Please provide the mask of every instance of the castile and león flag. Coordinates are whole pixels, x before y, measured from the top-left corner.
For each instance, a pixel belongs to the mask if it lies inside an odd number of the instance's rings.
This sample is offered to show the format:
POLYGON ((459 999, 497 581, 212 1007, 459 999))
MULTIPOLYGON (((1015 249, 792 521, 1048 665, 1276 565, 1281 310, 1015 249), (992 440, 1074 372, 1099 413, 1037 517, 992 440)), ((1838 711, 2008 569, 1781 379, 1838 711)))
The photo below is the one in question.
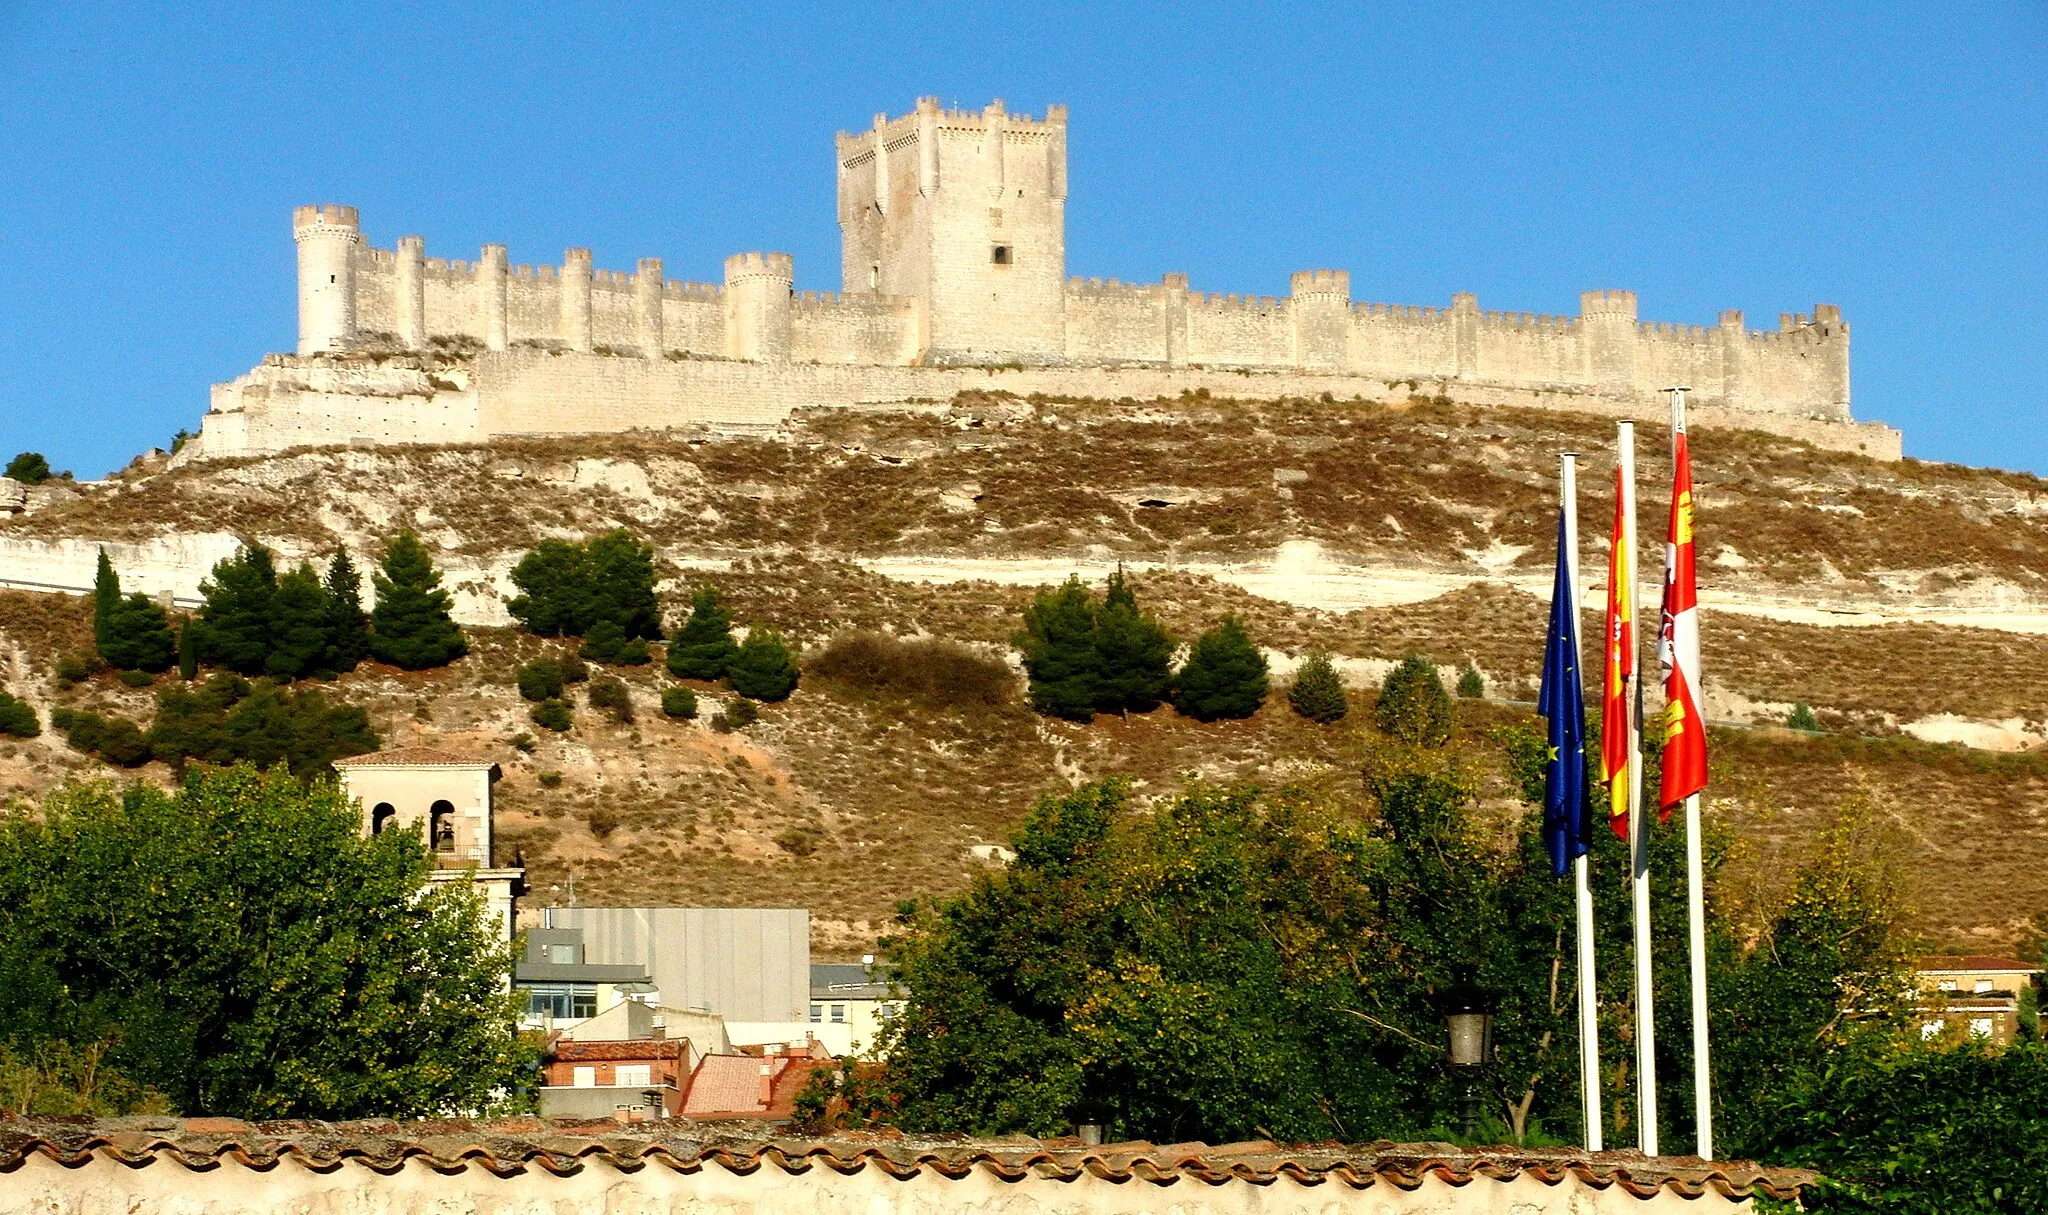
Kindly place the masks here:
MULTIPOLYGON (((1618 424, 1615 503, 1603 634, 1600 775, 1611 829, 1628 844, 1634 948, 1639 1143, 1646 1155, 1658 1155, 1653 972, 1649 906, 1649 818, 1643 805, 1641 758, 1642 698, 1637 659, 1633 423, 1618 424)), ((1701 693, 1692 476, 1684 420, 1684 388, 1672 390, 1673 483, 1658 651, 1666 698, 1659 805, 1662 820, 1681 804, 1686 809, 1688 913, 1697 1151, 1704 1158, 1713 1158, 1711 1085, 1708 1051, 1699 794, 1708 781, 1701 693)), ((1543 835, 1556 875, 1573 874, 1575 889, 1582 1086, 1586 1147, 1602 1148, 1592 906, 1588 870, 1592 828, 1579 645, 1575 452, 1561 456, 1557 562, 1538 710, 1549 726, 1543 835)))

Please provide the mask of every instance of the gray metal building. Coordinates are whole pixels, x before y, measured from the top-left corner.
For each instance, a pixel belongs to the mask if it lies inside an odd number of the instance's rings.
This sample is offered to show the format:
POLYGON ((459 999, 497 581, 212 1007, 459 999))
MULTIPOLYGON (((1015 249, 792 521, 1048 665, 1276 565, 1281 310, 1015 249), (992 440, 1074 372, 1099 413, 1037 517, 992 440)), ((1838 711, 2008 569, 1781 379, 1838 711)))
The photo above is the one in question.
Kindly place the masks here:
POLYGON ((794 1022, 806 1020, 810 986, 808 910, 763 908, 552 908, 543 912, 547 926, 581 928, 587 963, 645 966, 666 1007, 716 1012, 732 1022, 794 1022))

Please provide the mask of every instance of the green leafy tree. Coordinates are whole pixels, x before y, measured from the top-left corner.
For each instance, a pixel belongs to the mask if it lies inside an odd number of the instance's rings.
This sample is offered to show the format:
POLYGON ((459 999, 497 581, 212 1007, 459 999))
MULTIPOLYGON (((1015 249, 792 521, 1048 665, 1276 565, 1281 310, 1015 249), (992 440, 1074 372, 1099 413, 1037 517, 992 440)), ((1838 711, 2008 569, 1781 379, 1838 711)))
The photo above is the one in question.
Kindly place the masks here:
POLYGON ((280 577, 272 603, 271 649, 264 665, 267 675, 290 680, 334 669, 328 665, 331 637, 329 630, 331 608, 325 588, 309 563, 304 563, 280 577))
POLYGON ((1341 720, 1348 711, 1348 701, 1340 678, 1328 655, 1320 650, 1313 650, 1304 660, 1297 672, 1289 693, 1289 701, 1295 712, 1313 721, 1326 724, 1341 720))
POLYGON ((729 679, 734 692, 757 701, 776 702, 785 699, 794 691, 799 679, 799 669, 781 633, 771 627, 757 624, 750 628, 746 641, 741 645, 729 664, 729 679))
POLYGON ((241 768, 194 772, 177 791, 92 784, 69 787, 45 799, 39 814, 0 821, 0 1018, 15 1049, 113 1042, 106 1062, 186 1113, 262 1118, 434 1117, 453 1111, 487 1111, 529 1076, 533 1052, 516 1037, 514 997, 503 986, 512 959, 477 891, 463 884, 428 885, 431 860, 414 832, 360 833, 357 808, 331 783, 302 784, 285 773, 241 768))
POLYGON ((1104 700, 1102 673, 1096 645, 1096 630, 1099 607, 1077 575, 1057 588, 1040 590, 1023 612, 1023 627, 1013 640, 1020 650, 1029 681, 1028 700, 1039 713, 1079 721, 1089 721, 1104 700))
POLYGON ((730 615, 723 605, 715 587, 707 582, 694 590, 689 614, 669 642, 666 657, 667 670, 678 678, 713 680, 724 678, 738 648, 732 640, 730 615))
POLYGON ((41 725, 35 708, 7 691, 0 690, 0 734, 17 738, 34 738, 41 734, 41 725))
POLYGON ((5 469, 5 476, 27 485, 40 485, 53 475, 49 461, 39 452, 20 452, 12 458, 5 469))
POLYGON ((1097 708, 1105 712, 1145 712, 1157 707, 1168 695, 1172 682, 1171 662, 1175 646, 1172 637, 1156 617, 1141 610, 1120 566, 1109 582, 1105 598, 1094 623, 1094 670, 1099 684, 1097 708))
POLYGON ((1453 721, 1451 700, 1445 692, 1436 665, 1423 655, 1410 653, 1385 676, 1375 708, 1375 719, 1380 731, 1415 746, 1440 747, 1449 739, 1453 721))
POLYGON ((350 672, 370 654, 369 617, 362 609, 360 576, 346 550, 337 550, 329 563, 325 577, 327 650, 325 666, 336 673, 350 672))
POLYGON ((277 577, 271 552, 260 545, 245 543, 234 556, 215 564, 210 579, 201 583, 203 602, 196 622, 198 658, 246 676, 263 675, 271 652, 277 577))
POLYGON ((1193 647, 1188 660, 1176 677, 1173 702, 1179 711, 1203 721, 1243 718, 1253 715, 1263 702, 1268 688, 1268 664, 1237 616, 1228 614, 1218 626, 1202 634, 1193 647))
POLYGON ((511 572, 511 580, 521 593, 507 602, 507 610, 528 631, 542 637, 582 636, 590 618, 590 569, 584 546, 559 539, 546 539, 522 557, 511 572))
POLYGON ((392 542, 373 581, 377 601, 372 613, 371 653, 379 660, 409 671, 447 665, 467 652, 466 638, 449 616, 450 596, 440 587, 441 577, 415 534, 408 528, 392 542))

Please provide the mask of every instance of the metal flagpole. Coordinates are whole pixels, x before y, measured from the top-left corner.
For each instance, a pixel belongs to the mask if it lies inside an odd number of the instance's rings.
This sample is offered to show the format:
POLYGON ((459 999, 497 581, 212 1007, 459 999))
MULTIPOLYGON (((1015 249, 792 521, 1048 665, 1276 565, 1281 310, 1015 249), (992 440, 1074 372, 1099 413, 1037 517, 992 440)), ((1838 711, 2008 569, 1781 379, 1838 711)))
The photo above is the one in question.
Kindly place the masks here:
MULTIPOLYGON (((1649 837, 1642 801, 1641 727, 1642 711, 1640 645, 1631 656, 1626 690, 1632 704, 1628 722, 1628 821, 1634 939, 1637 1087, 1640 1150, 1647 1156, 1659 1155, 1657 1091, 1654 1022, 1654 990, 1650 914, 1649 837)), ((1634 625, 1641 605, 1636 574, 1637 541, 1635 507, 1634 422, 1623 421, 1618 424, 1618 449, 1621 537, 1629 577, 1627 587, 1631 645, 1640 637, 1634 625)))
MULTIPOLYGON (((1699 794, 1686 797, 1684 807, 1686 829, 1688 922, 1697 1155, 1706 1160, 1713 1159, 1711 1068, 1709 1050, 1702 840, 1699 794)), ((1673 451, 1675 456, 1678 434, 1685 429, 1685 387, 1671 388, 1673 451)))
MULTIPOLYGON (((1602 1114, 1599 1085, 1600 1073, 1597 1028, 1597 993, 1593 931, 1593 910, 1587 855, 1581 854, 1572 860, 1575 885, 1582 1091, 1587 1151, 1603 1151, 1602 1114)), ((1576 453, 1562 453, 1560 487, 1571 617, 1575 636, 1580 618, 1580 593, 1576 504, 1576 453)))

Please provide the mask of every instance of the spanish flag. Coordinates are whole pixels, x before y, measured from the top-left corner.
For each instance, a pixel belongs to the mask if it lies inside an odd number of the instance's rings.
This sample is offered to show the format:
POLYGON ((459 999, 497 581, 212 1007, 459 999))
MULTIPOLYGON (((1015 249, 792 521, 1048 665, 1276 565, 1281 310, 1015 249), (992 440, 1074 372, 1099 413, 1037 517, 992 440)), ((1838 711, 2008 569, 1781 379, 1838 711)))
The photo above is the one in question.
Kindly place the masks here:
POLYGON ((1602 771, 1608 794, 1611 828, 1625 842, 1629 833, 1629 754, 1634 743, 1629 692, 1636 665, 1634 619, 1634 557, 1625 535, 1623 470, 1617 466, 1615 505, 1607 595, 1602 732, 1602 771))
POLYGON ((1659 657, 1667 695, 1660 804, 1664 816, 1707 785, 1706 739, 1701 704, 1700 668, 1692 480, 1686 431, 1680 426, 1673 432, 1674 474, 1659 645, 1659 657))

